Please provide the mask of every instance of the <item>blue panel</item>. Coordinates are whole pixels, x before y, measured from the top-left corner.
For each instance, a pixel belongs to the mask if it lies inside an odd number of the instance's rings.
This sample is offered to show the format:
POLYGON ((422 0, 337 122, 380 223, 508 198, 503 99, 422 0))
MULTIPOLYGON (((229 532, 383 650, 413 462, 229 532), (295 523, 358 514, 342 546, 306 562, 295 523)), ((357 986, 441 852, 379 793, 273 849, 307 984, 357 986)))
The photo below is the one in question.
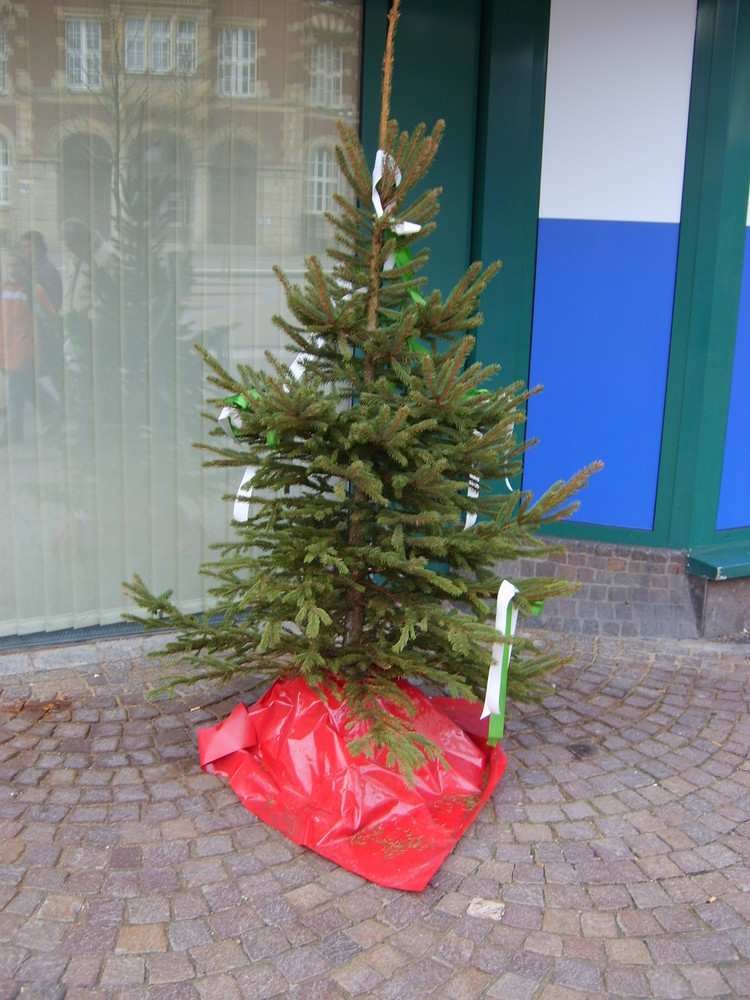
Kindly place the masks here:
POLYGON ((746 232, 745 250, 732 382, 719 505, 717 520, 717 530, 750 526, 750 274, 750 228, 746 232))
POLYGON ((555 481, 567 477, 597 458, 606 464, 581 497, 582 506, 573 519, 595 524, 647 530, 653 529, 677 257, 678 224, 540 219, 530 374, 530 385, 543 384, 544 392, 530 401, 528 434, 541 440, 527 455, 523 486, 538 495, 555 481))

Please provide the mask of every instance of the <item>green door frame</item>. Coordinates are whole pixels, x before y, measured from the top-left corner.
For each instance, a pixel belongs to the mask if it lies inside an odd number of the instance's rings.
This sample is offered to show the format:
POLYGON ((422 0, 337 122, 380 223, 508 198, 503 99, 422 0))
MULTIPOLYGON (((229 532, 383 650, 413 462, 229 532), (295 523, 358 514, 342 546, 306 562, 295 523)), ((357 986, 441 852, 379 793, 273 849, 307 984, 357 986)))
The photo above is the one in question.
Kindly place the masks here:
POLYGON ((502 270, 483 295, 484 326, 480 329, 474 356, 484 364, 501 363, 501 382, 528 381, 529 373, 541 165, 549 12, 549 0, 528 0, 523 5, 511 2, 484 2, 483 11, 479 114, 477 133, 475 222, 472 244, 472 258, 486 261, 502 260, 502 270))
POLYGON ((672 336, 656 517, 660 543, 673 548, 693 548, 721 540, 742 542, 750 537, 750 529, 716 532, 716 526, 732 376, 745 240, 747 195, 750 176, 750 5, 744 0, 699 0, 672 336))

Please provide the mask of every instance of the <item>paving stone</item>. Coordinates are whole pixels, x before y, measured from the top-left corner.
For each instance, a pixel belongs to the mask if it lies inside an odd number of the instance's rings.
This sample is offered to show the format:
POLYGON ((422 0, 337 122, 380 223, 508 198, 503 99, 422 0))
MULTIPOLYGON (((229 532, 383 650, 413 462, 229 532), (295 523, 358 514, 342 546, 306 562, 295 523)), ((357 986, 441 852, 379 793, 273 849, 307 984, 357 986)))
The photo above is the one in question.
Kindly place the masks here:
POLYGON ((690 984, 695 996, 702 997, 720 997, 726 994, 728 990, 728 984, 718 969, 702 966, 689 966, 680 970, 690 984))
POLYGON ((580 911, 573 909, 548 909, 544 912, 543 921, 543 928, 546 932, 562 936, 574 936, 578 934, 580 930, 580 911))
POLYGON ((566 958, 579 959, 600 966, 604 965, 605 957, 603 942, 597 940, 578 938, 565 938, 563 941, 563 953, 566 958))
POLYGON ((412 958, 403 950, 390 943, 383 943, 363 953, 362 958, 373 968, 385 977, 391 975, 395 972, 411 962, 412 958))
POLYGON ((190 956, 195 968, 196 977, 206 977, 236 969, 241 968, 247 965, 247 957, 240 944, 233 940, 223 940, 207 945, 190 949, 190 956))
MULTIPOLYGON (((746 648, 701 642, 631 640, 614 635, 576 639, 573 662, 555 675, 556 692, 539 705, 511 706, 504 744, 510 765, 488 804, 422 894, 382 889, 293 844, 248 813, 225 782, 199 770, 194 729, 225 717, 240 697, 237 689, 217 693, 208 682, 170 700, 144 701, 145 667, 136 661, 92 675, 60 665, 52 682, 34 671, 34 656, 24 654, 25 678, 0 686, 0 999, 56 990, 70 1000, 170 1000, 288 997, 294 1000, 443 996, 468 1000, 481 996, 541 1000, 750 996, 750 770, 745 757, 750 738, 750 677, 746 648), (41 715, 18 710, 30 696, 61 700, 58 708, 41 715), (470 914, 476 899, 501 905, 500 920, 470 914), (593 746, 588 757, 570 748, 593 746)), ((559 644, 561 636, 539 631, 540 640, 559 644)))
POLYGON ((170 952, 168 953, 147 955, 146 962, 147 981, 151 985, 171 983, 183 983, 193 979, 195 975, 193 965, 187 954, 180 952, 170 952))
POLYGON ((352 959, 332 972, 332 977, 350 996, 371 995, 373 990, 385 979, 383 975, 361 959, 352 959))
POLYGON ((112 988, 135 984, 141 984, 145 982, 145 960, 142 956, 130 955, 111 955, 105 958, 100 979, 100 986, 112 988))
POLYGON ((611 996, 619 998, 632 997, 642 998, 651 996, 648 980, 644 972, 639 969, 626 968, 614 966, 606 969, 604 973, 604 983, 606 992, 611 996))
POLYGON ((337 931, 317 942, 317 948, 333 968, 339 966, 348 960, 358 955, 364 951, 363 947, 354 940, 343 931, 337 931))
POLYGON ((137 954, 166 951, 167 946, 167 937, 164 925, 160 924, 137 924, 132 926, 125 926, 120 928, 116 945, 116 952, 137 954))
POLYGON ((319 981, 306 983, 290 988, 285 996, 292 1000, 345 1000, 351 995, 333 980, 324 979, 319 981))
POLYGON ((666 1000, 679 1000, 692 996, 692 989, 690 985, 677 969, 666 967, 658 967, 647 972, 646 974, 653 996, 666 1000))
POLYGON ((290 943, 285 934, 277 928, 265 927, 252 931, 242 937, 242 945, 250 960, 254 963, 279 954, 286 951, 290 948, 290 943))
POLYGON ((67 984, 71 987, 92 988, 98 980, 103 960, 101 956, 85 956, 73 955, 68 962, 64 972, 60 978, 63 984, 67 984))
POLYGON ((557 935, 541 931, 539 932, 531 932, 527 937, 524 943, 524 948, 529 951, 549 956, 560 956, 563 951, 563 939, 557 935))
POLYGON ((454 1000, 473 1000, 481 996, 486 995, 485 991, 491 980, 490 976, 476 969, 468 968, 460 972, 442 986, 441 991, 443 995, 454 1000))
POLYGON ((275 956, 272 960, 274 967, 278 969, 289 983, 296 984, 321 975, 330 970, 330 964, 321 952, 316 947, 309 946, 285 951, 275 956))
POLYGON ((578 961, 568 958, 560 958, 555 962, 554 971, 554 982, 558 985, 565 986, 589 994, 597 992, 601 986, 601 972, 593 963, 578 961))
POLYGON ((731 965, 723 966, 721 970, 723 976, 726 980, 730 987, 734 996, 741 997, 750 997, 750 966, 746 963, 739 963, 736 965, 731 965))
POLYGON ((243 1000, 244 994, 235 980, 230 975, 213 975, 203 979, 197 979, 194 984, 197 990, 201 1000, 243 1000))
POLYGON ((495 998, 507 998, 512 997, 516 1000, 532 1000, 536 993, 539 985, 536 980, 510 973, 505 973, 487 991, 487 996, 495 998))

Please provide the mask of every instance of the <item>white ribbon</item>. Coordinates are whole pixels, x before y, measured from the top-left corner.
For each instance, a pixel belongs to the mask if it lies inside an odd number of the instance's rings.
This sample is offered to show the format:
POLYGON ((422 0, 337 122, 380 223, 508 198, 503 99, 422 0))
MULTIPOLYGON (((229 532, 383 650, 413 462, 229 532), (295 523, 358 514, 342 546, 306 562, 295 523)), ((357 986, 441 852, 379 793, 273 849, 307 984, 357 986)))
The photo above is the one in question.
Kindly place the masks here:
MULTIPOLYGON (((243 473, 242 478, 236 492, 233 508, 233 520, 245 522, 249 519, 250 506, 249 501, 252 495, 252 481, 257 470, 257 466, 247 465, 243 473)), ((234 439, 235 433, 233 418, 239 422, 240 412, 235 406, 224 406, 218 418, 218 423, 229 437, 234 439)))
MULTIPOLYGON (((393 171, 396 187, 401 183, 401 171, 391 156, 380 148, 376 154, 375 162, 372 173, 372 201, 378 220, 382 217, 384 213, 378 185, 383 176, 387 165, 393 171)), ((412 235, 418 233, 421 229, 421 225, 411 222, 404 221, 392 223, 388 228, 397 235, 412 235)), ((384 270, 389 270, 393 268, 395 261, 391 253, 384 264, 384 270)))
MULTIPOLYGON (((468 482, 467 497, 470 501, 479 498, 480 486, 480 477, 473 473, 470 473, 468 482)), ((465 520, 464 530, 471 528, 477 522, 477 513, 475 512, 467 512, 465 520)), ((484 435, 476 428, 473 434, 480 438, 484 435)))
MULTIPOLYGON (((467 498, 473 500, 478 498, 480 490, 480 477, 470 472, 467 491, 467 498)), ((467 512, 463 531, 473 527, 477 520, 477 512, 467 512)), ((509 492, 513 492, 513 488, 507 476, 504 481, 509 492)), ((481 438, 483 434, 475 428, 474 435, 481 438)), ((512 435, 513 425, 511 425, 509 436, 512 435)))
MULTIPOLYGON (((257 466, 247 465, 244 471, 239 485, 237 489, 233 507, 233 520, 241 522, 247 522, 250 515, 250 501, 253 489, 252 482, 257 471, 257 466)), ((233 440, 236 436, 233 418, 239 423, 241 416, 240 412, 235 406, 224 406, 219 415, 218 422, 226 434, 233 440)), ((290 366, 290 371, 295 381, 299 381, 304 372, 307 361, 312 360, 312 355, 300 351, 290 366)), ((319 346, 322 342, 322 338, 316 338, 319 346)))
MULTIPOLYGON (((508 669, 513 644, 509 642, 496 642, 493 646, 493 659, 488 674, 485 702, 481 718, 493 715, 504 718, 508 669)), ((519 589, 505 579, 499 587, 495 628, 507 639, 511 639, 515 633, 519 609, 511 604, 519 589)))
POLYGON ((218 418, 218 422, 226 434, 232 439, 235 435, 234 426, 232 422, 232 416, 239 420, 240 412, 236 407, 228 406, 224 406, 218 418))
POLYGON ((249 501, 252 496, 252 481, 257 470, 257 466, 247 465, 239 485, 233 505, 233 519, 237 521, 245 522, 249 519, 250 507, 249 501))
MULTIPOLYGON (((470 473, 467 492, 467 498, 471 500, 478 498, 479 494, 480 479, 476 474, 470 473)), ((477 512, 467 512, 463 531, 473 527, 477 520, 477 512)))

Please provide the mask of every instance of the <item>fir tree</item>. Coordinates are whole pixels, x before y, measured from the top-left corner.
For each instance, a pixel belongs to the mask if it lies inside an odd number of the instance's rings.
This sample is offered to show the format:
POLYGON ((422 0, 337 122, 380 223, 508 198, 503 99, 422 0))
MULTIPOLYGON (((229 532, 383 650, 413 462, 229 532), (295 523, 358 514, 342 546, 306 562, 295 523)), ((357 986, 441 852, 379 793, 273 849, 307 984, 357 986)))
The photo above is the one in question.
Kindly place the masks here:
MULTIPOLYGON (((380 146, 386 155, 378 190, 383 214, 373 211, 371 168, 354 127, 340 126, 339 164, 354 197, 337 199, 338 213, 330 218, 338 240, 328 268, 314 256, 307 259, 304 284, 294 285, 277 269, 292 319, 275 318, 305 365, 300 378, 270 355, 268 373, 241 365, 236 379, 205 354, 218 394, 242 400, 234 445, 224 438, 211 447, 213 466, 255 466, 252 516, 201 570, 212 580, 213 609, 198 619, 181 613, 168 594, 153 595, 138 576, 126 589, 147 614, 128 616, 153 628, 168 625, 178 631, 166 648, 167 656, 192 668, 168 680, 168 687, 206 677, 226 680, 235 675, 302 676, 318 690, 338 681, 353 715, 368 722, 368 737, 351 744, 353 754, 385 747, 406 774, 440 750, 424 741, 406 723, 379 709, 379 696, 410 708, 398 680, 426 681, 456 696, 482 700, 496 634, 494 622, 499 563, 550 551, 537 530, 570 514, 594 466, 552 487, 536 500, 527 492, 491 488, 519 476, 527 443, 518 438, 530 392, 520 383, 496 390, 485 388, 499 368, 470 362, 475 339, 467 332, 480 325, 479 296, 500 265, 473 264, 450 294, 426 293, 419 274, 429 255, 421 241, 433 230, 440 190, 416 191, 435 158, 444 123, 403 133, 389 116, 393 34, 398 15, 398 1, 392 6, 384 66, 380 146), (471 476, 480 478, 480 495, 474 499, 467 488, 471 476), (467 514, 479 515, 472 528, 464 528, 467 514)), ((561 661, 517 633, 508 683, 509 697, 528 700, 542 689, 539 676, 561 661)), ((548 578, 514 579, 521 615, 543 599, 571 592, 568 582, 548 578)))

